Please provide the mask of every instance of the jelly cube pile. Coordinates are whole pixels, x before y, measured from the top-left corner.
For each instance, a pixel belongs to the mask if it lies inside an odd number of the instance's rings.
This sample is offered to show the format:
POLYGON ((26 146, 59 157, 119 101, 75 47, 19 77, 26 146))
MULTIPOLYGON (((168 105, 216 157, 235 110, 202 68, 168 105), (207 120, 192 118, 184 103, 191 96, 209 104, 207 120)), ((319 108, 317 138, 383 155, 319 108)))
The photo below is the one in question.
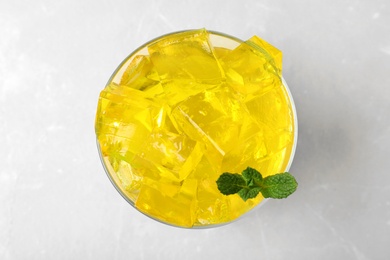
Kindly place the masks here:
POLYGON ((129 58, 100 94, 95 126, 98 141, 106 168, 120 190, 140 211, 158 220, 175 226, 188 227, 213 225, 232 221, 253 208, 263 199, 261 195, 245 202, 237 195, 225 196, 218 191, 216 181, 223 172, 237 173, 249 166, 257 169, 265 176, 284 171, 291 155, 294 137, 294 123, 291 103, 281 79, 281 52, 260 38, 255 36, 233 48, 213 45, 210 32, 203 29, 169 34, 146 45, 147 54, 136 53, 129 58))

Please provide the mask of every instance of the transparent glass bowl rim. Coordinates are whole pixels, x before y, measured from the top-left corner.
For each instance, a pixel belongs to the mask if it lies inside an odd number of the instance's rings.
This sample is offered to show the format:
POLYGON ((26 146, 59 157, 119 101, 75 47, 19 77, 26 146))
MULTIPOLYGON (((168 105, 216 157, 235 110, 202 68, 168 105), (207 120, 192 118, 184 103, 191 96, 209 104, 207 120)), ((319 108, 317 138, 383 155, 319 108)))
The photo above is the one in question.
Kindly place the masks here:
MULTIPOLYGON (((139 212, 148 217, 158 222, 174 227, 178 228, 191 229, 204 229, 218 227, 233 223, 246 216, 251 212, 258 209, 261 206, 269 199, 265 199, 253 208, 236 219, 231 221, 217 224, 201 225, 193 226, 188 228, 163 221, 145 213, 139 210, 135 207, 135 203, 128 198, 115 181, 111 175, 104 161, 101 151, 100 145, 97 138, 96 139, 97 147, 100 159, 107 176, 119 194, 133 207, 139 212)), ((284 88, 285 87, 290 103, 293 115, 294 129, 294 136, 293 145, 290 156, 289 161, 286 167, 285 171, 289 171, 295 155, 297 145, 298 137, 298 122, 296 109, 293 97, 289 88, 286 82, 283 77, 281 77, 284 88)), ((120 63, 112 74, 107 83, 106 86, 111 82, 118 72, 124 65, 127 62, 138 53, 145 48, 151 44, 159 40, 168 36, 194 30, 182 30, 165 34, 155 38, 145 43, 136 49, 132 52, 120 63)), ((211 30, 206 31, 212 36, 217 36, 231 40, 232 40, 239 44, 245 42, 240 39, 230 35, 223 33, 211 30)))

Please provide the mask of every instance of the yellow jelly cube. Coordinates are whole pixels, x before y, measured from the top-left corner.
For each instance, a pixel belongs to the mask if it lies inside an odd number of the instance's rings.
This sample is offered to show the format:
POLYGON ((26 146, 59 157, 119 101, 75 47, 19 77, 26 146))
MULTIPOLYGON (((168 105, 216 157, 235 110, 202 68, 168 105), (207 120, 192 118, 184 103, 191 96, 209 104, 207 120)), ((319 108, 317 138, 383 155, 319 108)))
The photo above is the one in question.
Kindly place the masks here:
POLYGON ((281 84, 280 73, 278 69, 274 64, 272 57, 265 52, 262 48, 250 41, 241 44, 227 55, 221 59, 228 83, 237 91, 244 94, 254 94, 258 95, 269 90, 270 89, 281 84))
POLYGON ((150 61, 149 56, 139 55, 134 57, 134 58, 124 72, 122 76, 119 84, 127 86, 136 89, 142 90, 146 89, 150 86, 156 85, 160 80, 158 75, 154 68, 153 64, 150 61))
POLYGON ((197 82, 204 83, 217 84, 222 80, 223 76, 220 66, 214 55, 212 46, 210 45, 208 32, 203 29, 196 31, 190 31, 169 35, 159 40, 148 47, 150 58, 154 65, 157 72, 162 80, 185 79, 191 79, 197 82))
POLYGON ((197 219, 197 225, 207 225, 218 224, 230 221, 231 220, 230 203, 228 197, 221 194, 217 189, 215 181, 207 179, 203 179, 200 183, 198 189, 198 194, 197 198, 198 202, 197 219))
POLYGON ((217 59, 220 59, 229 54, 231 51, 230 49, 221 47, 214 47, 214 53, 217 59))
POLYGON ((154 164, 156 168, 161 169, 161 177, 173 181, 177 181, 179 182, 185 179, 191 172, 200 160, 202 156, 201 146, 196 144, 196 142, 183 135, 181 135, 161 130, 162 131, 153 132, 144 144, 144 148, 140 152, 142 158, 154 164))
POLYGON ((273 62, 278 69, 280 74, 282 70, 282 52, 278 49, 264 40, 257 36, 254 36, 248 40, 247 43, 251 43, 258 46, 260 50, 262 49, 265 56, 269 55, 273 58, 268 59, 271 64, 273 64, 273 62))
POLYGON ((177 225, 185 227, 189 227, 193 226, 195 216, 194 201, 193 197, 185 199, 181 196, 180 199, 164 194, 163 189, 157 186, 155 188, 145 184, 141 187, 140 193, 136 202, 135 205, 139 210, 161 221, 169 223, 174 223, 177 225))

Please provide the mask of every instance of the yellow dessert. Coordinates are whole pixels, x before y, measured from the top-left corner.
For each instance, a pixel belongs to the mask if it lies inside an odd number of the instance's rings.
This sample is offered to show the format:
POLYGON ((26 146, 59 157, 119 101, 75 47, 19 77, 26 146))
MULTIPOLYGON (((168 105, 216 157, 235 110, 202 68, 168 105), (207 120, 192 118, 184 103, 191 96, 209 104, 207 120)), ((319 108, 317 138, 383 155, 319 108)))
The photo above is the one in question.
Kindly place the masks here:
POLYGON ((235 220, 264 199, 260 196, 245 202, 238 196, 224 196, 217 189, 216 181, 223 172, 240 172, 249 166, 258 170, 265 176, 285 171, 290 161, 294 144, 294 116, 292 104, 281 77, 281 52, 255 35, 246 43, 202 29, 171 34, 158 38, 128 57, 122 64, 100 95, 95 126, 97 138, 104 164, 113 182, 124 196, 140 211, 153 218, 172 225, 184 227, 193 227, 215 225, 235 220), (214 46, 211 36, 217 36, 236 43, 236 47, 214 46))

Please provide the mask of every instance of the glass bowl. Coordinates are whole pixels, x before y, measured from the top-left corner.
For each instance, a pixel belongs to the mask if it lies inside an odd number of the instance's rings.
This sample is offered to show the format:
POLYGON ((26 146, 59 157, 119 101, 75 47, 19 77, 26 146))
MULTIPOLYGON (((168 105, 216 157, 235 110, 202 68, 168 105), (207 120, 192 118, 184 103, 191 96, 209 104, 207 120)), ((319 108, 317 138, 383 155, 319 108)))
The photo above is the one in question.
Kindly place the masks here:
MULTIPOLYGON (((179 223, 175 221, 175 217, 166 217, 156 216, 152 208, 150 213, 144 208, 140 210, 136 202, 143 193, 139 191, 130 193, 128 188, 131 183, 139 181, 138 177, 131 176, 135 170, 130 162, 126 169, 115 169, 115 167, 119 167, 117 161, 112 162, 106 152, 102 152, 102 145, 99 141, 99 135, 97 129, 97 142, 98 150, 104 169, 113 185, 116 189, 128 203, 147 216, 160 222, 177 227, 192 228, 206 228, 220 226, 235 221, 254 209, 264 204, 267 199, 260 198, 238 214, 228 218, 223 217, 223 206, 220 206, 219 211, 220 220, 214 220, 208 221, 204 219, 194 221, 190 223, 179 223)), ((290 142, 282 152, 276 151, 274 156, 282 156, 279 172, 284 172, 289 170, 293 160, 297 142, 298 128, 296 111, 293 99, 287 84, 280 74, 280 90, 282 102, 286 102, 291 121, 290 138, 290 142)), ((171 37, 192 31, 193 30, 176 32, 161 36, 150 41, 141 46, 132 53, 119 65, 110 78, 106 86, 106 89, 113 85, 119 89, 121 86, 121 81, 128 69, 130 64, 141 55, 149 55, 148 48, 153 45, 171 37)), ((210 45, 213 49, 226 50, 230 51, 234 50, 245 42, 235 37, 218 32, 212 31, 208 31, 210 45)), ((96 118, 96 129, 99 128, 100 117, 105 113, 104 109, 99 102, 98 112, 96 118)), ((175 203, 172 198, 166 204, 163 199, 158 205, 162 207, 171 208, 177 207, 171 203, 175 203)), ((195 212, 199 212, 206 209, 199 209, 200 202, 197 201, 195 212)), ((231 201, 226 205, 233 205, 241 202, 231 201)), ((175 180, 182 186, 185 180, 175 180)), ((152 186, 154 190, 158 190, 160 186, 152 186)), ((118 148, 118 153, 123 152, 123 148, 118 148)), ((271 101, 272 104, 278 105, 277 102, 271 101)), ((199 193, 200 187, 195 191, 199 193)), ((174 211, 170 215, 176 215, 174 211)), ((149 137, 145 135, 145 140, 149 137)), ((194 198, 195 201, 200 198, 194 198)), ((247 206, 243 204, 242 208, 247 206)), ((159 185, 157 180, 156 185, 159 185)), ((212 186, 214 184, 207 184, 212 186)))

